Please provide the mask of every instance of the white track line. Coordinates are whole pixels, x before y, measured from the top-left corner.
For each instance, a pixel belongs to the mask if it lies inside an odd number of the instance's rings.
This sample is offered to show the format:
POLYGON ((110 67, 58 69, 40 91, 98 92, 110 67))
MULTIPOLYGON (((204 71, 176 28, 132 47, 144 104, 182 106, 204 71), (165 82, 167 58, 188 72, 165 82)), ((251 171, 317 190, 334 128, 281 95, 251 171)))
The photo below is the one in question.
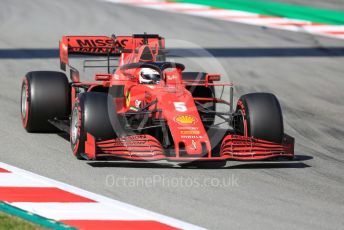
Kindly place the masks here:
POLYGON ((0 186, 13 187, 54 187, 50 184, 48 184, 38 180, 34 180, 34 179, 21 176, 18 175, 13 173, 1 173, 0 176, 0 186))
POLYGON ((128 214, 127 210, 124 210, 119 207, 113 208, 108 206, 101 203, 47 203, 19 202, 15 202, 10 204, 11 205, 48 218, 56 220, 71 220, 75 219, 82 220, 147 220, 147 218, 134 212, 129 215, 128 214))
MULTIPOLYGON (((113 217, 116 221, 120 212, 127 217, 126 218, 134 217, 140 220, 151 220, 166 224, 177 228, 186 229, 205 229, 198 226, 184 222, 174 218, 163 215, 144 209, 100 195, 51 179, 46 177, 41 176, 31 172, 0 162, 0 168, 3 168, 20 177, 26 178, 30 181, 39 181, 46 186, 51 187, 55 187, 74 194, 88 198, 97 202, 100 205, 85 205, 88 207, 96 207, 98 212, 100 209, 109 210, 115 215, 113 217)), ((38 204, 34 204, 30 202, 13 202, 14 205, 28 211, 36 211, 44 217, 65 218, 69 219, 73 218, 83 219, 83 215, 90 215, 89 210, 82 209, 83 205, 70 205, 70 208, 76 212, 70 213, 69 212, 70 218, 68 217, 68 213, 65 217, 62 212, 64 211, 66 207, 65 203, 49 203, 47 202, 38 204), (51 211, 48 207, 54 208, 51 211), (60 208, 57 207, 61 204, 60 208)), ((5 176, 9 173, 0 173, 0 177, 5 176)), ((5 186, 9 183, 5 183, 1 187, 5 186)), ((96 217, 95 211, 93 216, 96 217)), ((122 215, 121 218, 125 218, 122 215)))

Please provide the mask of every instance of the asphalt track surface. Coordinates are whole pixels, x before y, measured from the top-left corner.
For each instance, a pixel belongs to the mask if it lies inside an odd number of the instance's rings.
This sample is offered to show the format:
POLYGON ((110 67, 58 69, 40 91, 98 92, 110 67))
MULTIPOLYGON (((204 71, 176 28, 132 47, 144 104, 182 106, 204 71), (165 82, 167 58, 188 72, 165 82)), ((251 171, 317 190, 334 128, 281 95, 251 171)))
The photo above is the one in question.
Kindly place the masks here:
POLYGON ((145 9, 91 1, 1 0, 0 8, 0 161, 116 199, 211 229, 341 229, 344 225, 344 146, 344 116, 344 41, 298 33, 263 28, 184 15, 173 14, 145 9), (167 38, 185 40, 203 47, 213 48, 218 59, 227 74, 237 85, 235 89, 238 95, 254 91, 268 91, 276 94, 280 100, 284 114, 285 131, 296 138, 296 161, 239 162, 229 161, 224 169, 187 169, 168 163, 92 162, 78 161, 72 155, 68 141, 56 134, 27 134, 22 127, 19 112, 21 80, 26 72, 32 70, 58 70, 58 58, 53 58, 61 35, 74 34, 107 35, 114 31, 118 34, 130 34, 140 32, 160 33, 167 38), (106 179, 110 177, 123 178, 152 178, 157 175, 163 177, 166 183, 180 177, 201 181, 205 178, 216 178, 220 181, 233 178, 232 186, 169 186, 158 183, 153 186, 106 186, 106 179), (43 53, 39 59, 24 48, 43 53), (280 55, 265 55, 269 51, 280 55))

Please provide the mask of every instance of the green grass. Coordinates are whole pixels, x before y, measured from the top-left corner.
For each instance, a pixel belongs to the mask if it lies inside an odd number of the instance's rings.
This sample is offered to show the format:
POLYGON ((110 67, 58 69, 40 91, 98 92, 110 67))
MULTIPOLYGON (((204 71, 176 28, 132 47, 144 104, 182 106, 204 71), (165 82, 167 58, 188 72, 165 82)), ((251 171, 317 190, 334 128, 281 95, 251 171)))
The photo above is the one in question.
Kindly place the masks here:
POLYGON ((207 5, 212 7, 230 9, 238 10, 261 14, 266 15, 276 16, 295 19, 300 19, 315 22, 329 24, 344 25, 344 11, 332 10, 313 7, 307 6, 303 6, 294 4, 286 3, 274 2, 271 0, 170 0, 168 1, 180 2, 193 3, 207 5))
POLYGON ((6 214, 2 212, 0 212, 0 230, 18 230, 16 229, 25 230, 44 230, 47 229, 40 226, 29 222, 14 216, 6 214))

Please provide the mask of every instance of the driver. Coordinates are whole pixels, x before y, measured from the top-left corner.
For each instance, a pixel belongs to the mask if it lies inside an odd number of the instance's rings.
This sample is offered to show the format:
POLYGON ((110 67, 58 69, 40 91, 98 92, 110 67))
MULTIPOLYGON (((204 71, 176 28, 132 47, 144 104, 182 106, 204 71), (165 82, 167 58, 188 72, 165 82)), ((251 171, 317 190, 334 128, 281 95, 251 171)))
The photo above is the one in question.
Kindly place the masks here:
POLYGON ((161 77, 158 71, 155 70, 150 68, 142 68, 139 75, 139 82, 142 84, 159 84, 161 77))

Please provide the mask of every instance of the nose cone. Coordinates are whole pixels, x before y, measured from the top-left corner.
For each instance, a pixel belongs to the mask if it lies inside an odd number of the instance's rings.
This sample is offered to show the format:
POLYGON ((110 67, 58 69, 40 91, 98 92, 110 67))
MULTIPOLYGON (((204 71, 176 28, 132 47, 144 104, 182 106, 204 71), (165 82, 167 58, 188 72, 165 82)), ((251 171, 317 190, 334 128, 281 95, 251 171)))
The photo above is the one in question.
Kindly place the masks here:
MULTIPOLYGON (((204 156, 208 153, 207 149, 207 145, 206 141, 208 140, 204 140, 204 138, 200 139, 185 140, 183 141, 185 148, 185 155, 192 156, 196 156, 194 155, 200 156, 204 156)), ((191 137, 192 139, 192 136, 191 137)))
POLYGON ((166 119, 175 145, 176 154, 191 156, 200 156, 204 154, 210 153, 210 143, 209 139, 202 122, 192 96, 190 92, 184 89, 186 92, 176 93, 167 93, 162 97, 158 101, 160 108, 162 108, 164 118, 166 119))

